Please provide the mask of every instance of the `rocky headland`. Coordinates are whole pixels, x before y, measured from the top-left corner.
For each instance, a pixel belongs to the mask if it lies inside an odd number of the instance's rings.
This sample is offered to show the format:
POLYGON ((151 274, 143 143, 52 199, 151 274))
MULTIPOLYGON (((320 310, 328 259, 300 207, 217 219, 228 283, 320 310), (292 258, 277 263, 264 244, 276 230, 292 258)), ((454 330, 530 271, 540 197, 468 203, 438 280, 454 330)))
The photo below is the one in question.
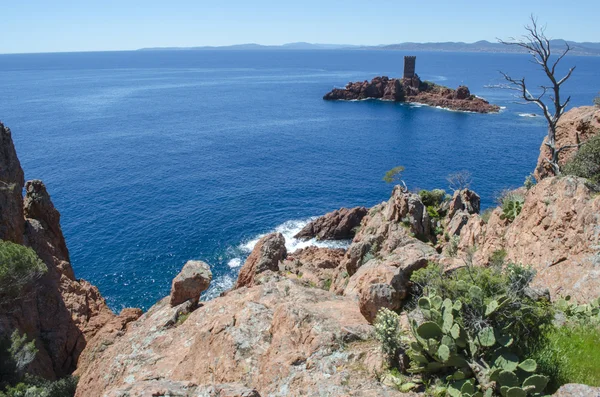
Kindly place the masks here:
MULTIPOLYGON (((0 333, 7 336, 16 329, 35 339, 39 352, 28 371, 52 379, 74 372, 79 378, 76 397, 175 396, 255 397, 260 396, 397 396, 418 394, 401 390, 384 375, 386 364, 372 324, 380 309, 400 310, 411 296, 411 277, 415 271, 436 264, 448 272, 468 265, 486 267, 501 253, 507 261, 531 265, 536 271, 534 285, 551 299, 569 295, 584 301, 595 298, 600 290, 600 197, 597 187, 580 177, 540 175, 539 184, 518 190, 524 199, 520 215, 508 220, 498 207, 488 217, 481 214, 479 195, 468 189, 457 190, 433 213, 423 196, 396 186, 388 200, 370 208, 339 209, 314 220, 295 237, 305 239, 352 240, 347 250, 311 247, 288 253, 283 235, 275 233, 262 237, 242 267, 234 288, 209 301, 199 300, 213 278, 209 264, 190 260, 172 282, 171 293, 143 314, 137 309, 125 309, 118 317, 110 311, 96 288, 74 276, 59 222, 60 216, 41 181, 24 182, 9 130, 1 125, 0 178, 13 188, 0 190, 0 229, 2 239, 33 247, 50 271, 40 280, 27 288, 27 298, 18 302, 18 310, 0 312, 0 333), (25 186, 25 199, 20 193, 25 186)), ((588 110, 575 109, 567 114, 560 128, 580 131, 578 117, 587 120, 588 110)), ((579 393, 598 393, 598 389, 577 385, 564 385, 555 395, 570 396, 579 393)))
POLYGON ((386 76, 376 77, 370 81, 348 83, 344 89, 335 88, 324 96, 324 100, 358 100, 375 99, 387 101, 414 103, 460 111, 483 113, 498 113, 501 107, 491 104, 483 99, 471 94, 467 86, 459 86, 456 90, 426 81, 422 81, 416 74, 413 78, 394 79, 386 76))

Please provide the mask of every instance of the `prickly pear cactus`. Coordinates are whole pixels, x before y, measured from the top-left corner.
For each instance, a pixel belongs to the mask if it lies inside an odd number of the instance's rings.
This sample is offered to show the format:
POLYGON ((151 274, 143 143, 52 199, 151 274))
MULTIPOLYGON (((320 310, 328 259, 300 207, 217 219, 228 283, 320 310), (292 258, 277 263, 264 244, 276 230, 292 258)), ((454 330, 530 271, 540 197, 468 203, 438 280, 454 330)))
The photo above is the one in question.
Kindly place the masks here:
MULTIPOLYGON (((490 325, 483 326, 475 332, 471 329, 468 333, 462 325, 463 304, 458 300, 443 299, 439 296, 431 295, 419 299, 418 308, 424 320, 418 322, 415 318, 411 318, 411 329, 415 340, 409 344, 408 352, 411 362, 410 373, 452 373, 446 377, 448 384, 446 391, 451 397, 489 397, 495 394, 510 397, 541 395, 549 379, 542 375, 536 375, 537 365, 533 359, 520 360, 518 356, 509 349, 513 343, 512 337, 501 329, 497 329, 490 325)), ((496 313, 506 302, 506 297, 499 297, 484 304, 482 296, 481 300, 474 299, 481 303, 480 312, 484 314, 484 324, 494 324, 493 318, 496 313)), ((469 294, 474 297, 482 295, 482 290, 474 285, 469 294)))

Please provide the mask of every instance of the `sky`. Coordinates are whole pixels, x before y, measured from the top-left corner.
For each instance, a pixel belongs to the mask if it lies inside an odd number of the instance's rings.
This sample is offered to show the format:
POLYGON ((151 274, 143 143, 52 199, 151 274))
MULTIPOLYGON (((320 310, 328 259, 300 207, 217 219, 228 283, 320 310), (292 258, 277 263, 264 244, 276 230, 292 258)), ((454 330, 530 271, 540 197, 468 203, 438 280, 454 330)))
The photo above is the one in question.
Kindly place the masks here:
POLYGON ((547 27, 547 36, 569 40, 600 42, 598 19, 600 12, 600 0, 575 0, 570 2, 551 0, 504 0, 500 1, 430 0, 409 1, 405 0, 307 0, 290 2, 285 0, 221 0, 217 1, 191 0, 102 0, 51 0, 0 0, 0 53, 60 52, 78 51, 129 50, 147 47, 181 47, 251 43, 273 45, 295 42, 372 45, 406 42, 422 42, 494 40, 522 34, 530 14, 535 14, 547 27))

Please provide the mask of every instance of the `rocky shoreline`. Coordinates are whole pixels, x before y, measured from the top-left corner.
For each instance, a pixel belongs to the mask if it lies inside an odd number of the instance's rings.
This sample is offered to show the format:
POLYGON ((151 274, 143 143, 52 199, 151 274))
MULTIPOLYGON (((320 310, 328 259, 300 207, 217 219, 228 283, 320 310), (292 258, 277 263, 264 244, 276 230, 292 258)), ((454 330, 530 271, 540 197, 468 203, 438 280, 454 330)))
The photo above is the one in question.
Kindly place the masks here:
POLYGON ((335 88, 324 96, 323 100, 345 100, 343 101, 374 99, 397 102, 414 103, 458 111, 482 113, 496 113, 500 111, 500 107, 492 104, 483 99, 471 94, 467 86, 459 86, 456 90, 427 81, 422 81, 416 74, 413 78, 396 79, 385 76, 375 78, 370 81, 348 83, 344 89, 335 88))
MULTIPOLYGON (((375 340, 373 322, 380 309, 400 310, 411 296, 411 273, 434 264, 448 272, 466 265, 487 267, 500 251, 508 262, 529 264, 537 271, 532 284, 551 299, 569 294, 582 302, 594 298, 600 289, 598 266, 600 259, 600 194, 583 178, 541 175, 538 185, 516 191, 524 199, 521 214, 509 221, 498 206, 485 219, 480 212, 479 195, 466 188, 444 196, 438 209, 431 212, 431 198, 396 187, 388 200, 371 208, 339 209, 314 220, 298 233, 297 238, 325 240, 353 239, 348 249, 310 247, 288 253, 283 235, 275 233, 262 237, 241 268, 235 287, 212 300, 198 301, 213 279, 209 264, 199 261, 188 261, 172 283, 171 293, 143 314, 140 309, 124 309, 118 317, 110 311, 96 287, 74 276, 59 217, 41 180, 25 183, 9 129, 0 124, 0 177, 17 189, 0 189, 0 238, 33 248, 48 268, 48 273, 27 288, 12 310, 0 310, 0 336, 6 337, 16 330, 35 342, 38 352, 26 371, 52 380, 73 373, 79 377, 76 396, 129 397, 137 396, 226 397, 293 396, 395 396, 420 395, 413 391, 405 393, 383 376, 387 367, 379 343, 375 340)), ((560 125, 559 140, 567 142, 582 135, 580 121, 586 125, 585 140, 600 133, 600 111, 590 107, 571 110, 560 125)), ((564 385, 555 396, 592 395, 600 390, 578 385, 564 385)), ((469 92, 461 89, 454 93, 462 98, 469 92)))

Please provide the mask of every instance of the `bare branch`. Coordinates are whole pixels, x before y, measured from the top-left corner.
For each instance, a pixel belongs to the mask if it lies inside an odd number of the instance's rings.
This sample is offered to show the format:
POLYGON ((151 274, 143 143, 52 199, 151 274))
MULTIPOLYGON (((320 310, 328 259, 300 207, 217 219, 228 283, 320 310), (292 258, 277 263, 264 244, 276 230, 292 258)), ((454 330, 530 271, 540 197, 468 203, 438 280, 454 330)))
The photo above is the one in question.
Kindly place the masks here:
POLYGON ((571 68, 565 76, 559 79, 555 75, 558 65, 571 50, 571 46, 565 42, 565 48, 553 63, 551 62, 552 52, 551 40, 545 34, 546 27, 538 25, 537 17, 530 15, 530 25, 525 26, 526 34, 519 40, 512 38, 508 41, 498 40, 502 45, 517 46, 526 50, 530 53, 531 57, 530 61, 541 68, 551 84, 539 86, 539 92, 533 93, 528 89, 525 79, 515 79, 505 73, 501 72, 504 78, 509 84, 510 89, 519 92, 519 97, 527 103, 533 103, 541 108, 548 125, 548 134, 544 144, 550 149, 550 158, 543 160, 550 164, 555 175, 561 174, 557 156, 564 150, 580 147, 577 145, 567 145, 556 149, 556 129, 559 121, 570 101, 570 97, 565 101, 561 103, 560 88, 573 74, 575 67, 571 68))

